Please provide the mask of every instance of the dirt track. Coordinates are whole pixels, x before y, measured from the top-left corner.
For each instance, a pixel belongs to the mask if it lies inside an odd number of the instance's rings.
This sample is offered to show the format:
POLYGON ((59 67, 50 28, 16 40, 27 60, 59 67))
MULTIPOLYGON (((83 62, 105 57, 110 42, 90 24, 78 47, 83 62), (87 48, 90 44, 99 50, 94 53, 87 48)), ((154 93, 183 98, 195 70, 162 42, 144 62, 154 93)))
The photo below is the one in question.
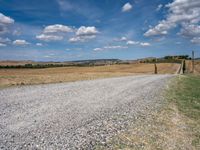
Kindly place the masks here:
POLYGON ((139 76, 135 76, 103 79, 88 81, 82 81, 67 83, 41 85, 17 87, 0 90, 0 149, 72 149, 81 148, 94 149, 95 145, 99 144, 103 144, 111 137, 121 131, 125 130, 132 123, 138 119, 143 115, 147 114, 156 109, 161 105, 163 100, 162 91, 166 86, 169 79, 173 77, 173 75, 141 75, 139 76))

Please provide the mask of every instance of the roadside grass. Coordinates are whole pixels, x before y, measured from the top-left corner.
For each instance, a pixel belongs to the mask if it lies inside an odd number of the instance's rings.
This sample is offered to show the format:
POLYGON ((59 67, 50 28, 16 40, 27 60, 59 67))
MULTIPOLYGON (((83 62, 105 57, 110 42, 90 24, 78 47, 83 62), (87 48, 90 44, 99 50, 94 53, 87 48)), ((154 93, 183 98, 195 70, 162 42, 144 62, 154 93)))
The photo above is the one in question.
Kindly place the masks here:
POLYGON ((171 94, 169 101, 174 103, 177 107, 180 113, 181 113, 185 116, 186 120, 185 120, 187 125, 190 127, 192 136, 193 136, 192 145, 194 145, 197 149, 197 146, 200 150, 200 76, 198 75, 187 75, 185 76, 179 77, 175 84, 173 84, 171 90, 170 88, 169 94, 171 94))
POLYGON ((177 84, 178 85, 172 85, 177 87, 172 89, 174 90, 171 90, 172 96, 173 94, 174 101, 177 105, 180 111, 192 119, 200 119, 200 76, 198 76, 191 75, 187 76, 179 77, 179 81, 178 79, 177 84))
POLYGON ((171 80, 171 82, 165 94, 165 101, 162 107, 158 110, 156 110, 150 114, 148 114, 133 122, 133 125, 129 127, 127 131, 120 133, 112 138, 105 144, 99 144, 95 149, 117 149, 136 150, 140 149, 149 150, 178 150, 176 149, 185 150, 193 150, 200 149, 200 76, 186 75, 182 75, 184 76, 179 76, 171 80))

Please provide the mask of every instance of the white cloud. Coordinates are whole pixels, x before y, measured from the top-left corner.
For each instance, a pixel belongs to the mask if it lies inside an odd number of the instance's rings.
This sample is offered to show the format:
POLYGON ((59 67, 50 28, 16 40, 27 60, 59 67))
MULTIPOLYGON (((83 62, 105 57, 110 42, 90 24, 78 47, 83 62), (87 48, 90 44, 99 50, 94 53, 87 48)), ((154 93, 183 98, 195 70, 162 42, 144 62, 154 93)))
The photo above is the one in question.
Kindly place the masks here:
POLYGON ((146 47, 146 46, 150 46, 151 44, 147 42, 141 42, 140 45, 146 47))
POLYGON ((128 39, 125 37, 121 37, 120 41, 126 41, 128 39))
POLYGON ((153 28, 149 29, 144 35, 148 37, 149 36, 164 35, 168 34, 168 30, 171 28, 176 26, 176 24, 172 22, 168 22, 164 20, 160 22, 159 23, 159 24, 153 28))
POLYGON ((40 40, 48 42, 51 41, 59 41, 63 39, 63 36, 55 35, 41 34, 42 35, 37 35, 36 38, 40 40))
POLYGON ((94 35, 90 35, 92 36, 79 36, 73 37, 69 39, 69 42, 73 43, 78 42, 85 42, 91 39, 93 39, 97 36, 94 35))
POLYGON ((43 46, 43 44, 41 43, 36 43, 37 46, 43 46))
POLYGON ((179 34, 185 37, 191 37, 200 36, 200 25, 188 24, 183 24, 183 28, 181 30, 179 34))
POLYGON ((96 51, 100 51, 112 49, 126 49, 129 47, 125 46, 117 45, 114 45, 110 46, 105 46, 101 48, 95 48, 92 50, 96 51))
POLYGON ((159 4, 156 9, 156 11, 160 11, 162 9, 163 5, 161 4, 159 4))
POLYGON ((71 27, 59 24, 54 24, 56 25, 50 25, 45 27, 43 33, 51 33, 66 32, 73 32, 73 28, 71 28, 71 27))
POLYGON ((14 42, 13 40, 13 45, 23 46, 26 45, 31 44, 25 40, 15 40, 14 42))
POLYGON ((127 38, 127 37, 124 36, 120 38, 114 38, 114 41, 119 41, 117 42, 123 41, 121 42, 129 40, 127 38))
POLYGON ((97 51, 102 51, 104 49, 102 48, 95 48, 92 50, 97 51))
POLYGON ((37 35, 36 38, 40 40, 48 42, 53 41, 58 41, 63 40, 64 36, 65 36, 64 33, 74 32, 74 29, 71 27, 65 25, 57 24, 53 24, 55 25, 50 25, 45 27, 40 35, 37 35))
POLYGON ((82 26, 77 30, 76 35, 79 36, 84 36, 97 35, 95 34, 99 33, 97 29, 95 29, 97 28, 93 26, 89 27, 82 26))
POLYGON ((0 13, 0 24, 13 24, 14 22, 14 20, 13 19, 9 17, 4 15, 5 14, 0 13))
POLYGON ((193 37, 195 38, 191 39, 191 42, 195 44, 200 44, 200 37, 193 37))
POLYGON ((6 44, 2 43, 0 43, 0 47, 3 47, 8 46, 6 44))
POLYGON ((165 7, 169 9, 166 19, 165 19, 161 21, 154 27, 149 29, 144 35, 147 36, 166 35, 170 29, 172 29, 180 25, 181 29, 180 35, 187 36, 191 36, 190 38, 192 39, 200 35, 195 35, 198 34, 199 34, 199 26, 198 28, 200 21, 200 1, 198 0, 174 0, 173 2, 166 5, 165 7), (191 31, 194 29, 196 31, 191 31))
MULTIPOLYGON (((129 40, 125 37, 121 37, 120 39, 115 39, 115 41, 122 41, 126 42, 126 44, 130 46, 131 45, 137 45, 146 46, 150 46, 151 44, 147 42, 143 42, 137 41, 129 40)), ((129 48, 126 46, 107 46, 103 48, 106 49, 110 49, 125 48, 129 48)))
POLYGON ((127 49, 129 47, 125 46, 115 45, 117 46, 105 46, 104 49, 127 49))
POLYGON ((80 41, 82 41, 80 37, 73 37, 69 39, 69 42, 74 43, 80 41))
POLYGON ((0 13, 0 34, 4 34, 8 32, 9 32, 8 28, 10 24, 13 24, 14 23, 14 19, 13 19, 9 17, 4 15, 5 14, 0 13))
POLYGON ((4 38, 0 37, 0 43, 8 43, 12 41, 8 38, 4 38))
POLYGON ((126 44, 129 45, 135 45, 140 43, 138 41, 134 41, 130 40, 129 41, 128 40, 126 44))
POLYGON ((72 32, 72 34, 69 34, 68 38, 70 39, 68 41, 72 43, 79 42, 83 42, 87 41, 91 39, 94 39, 99 32, 96 28, 97 27, 91 26, 88 27, 84 26, 79 27, 81 28, 75 29, 74 27, 70 27, 65 25, 57 24, 53 25, 46 26, 41 34, 36 36, 37 39, 42 40, 47 42, 52 41, 58 41, 63 40, 66 36, 65 32, 66 33, 72 32), (74 35, 74 37, 69 38, 73 33, 74 35))
POLYGON ((130 3, 126 3, 122 8, 122 12, 127 12, 131 10, 132 9, 132 5, 130 3))
POLYGON ((96 35, 100 32, 96 29, 97 28, 93 26, 89 27, 82 26, 76 31, 75 35, 76 33, 76 36, 69 39, 69 42, 75 43, 76 42, 84 42, 89 40, 92 39, 96 38, 96 35))

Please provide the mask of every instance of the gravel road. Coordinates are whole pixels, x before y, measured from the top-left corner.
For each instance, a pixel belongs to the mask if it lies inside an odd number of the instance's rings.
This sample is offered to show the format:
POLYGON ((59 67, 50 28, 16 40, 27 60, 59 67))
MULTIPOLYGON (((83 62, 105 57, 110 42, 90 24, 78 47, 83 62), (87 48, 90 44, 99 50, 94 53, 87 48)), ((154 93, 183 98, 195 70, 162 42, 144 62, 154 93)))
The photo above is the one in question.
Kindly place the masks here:
POLYGON ((130 124, 134 124, 134 121, 156 109, 162 104, 163 100, 162 91, 166 88, 168 80, 174 76, 172 75, 141 75, 137 76, 102 79, 87 81, 80 81, 69 83, 64 83, 40 85, 16 87, 0 90, 0 149, 73 149, 94 149, 96 144, 103 144, 113 136, 127 128, 130 124))

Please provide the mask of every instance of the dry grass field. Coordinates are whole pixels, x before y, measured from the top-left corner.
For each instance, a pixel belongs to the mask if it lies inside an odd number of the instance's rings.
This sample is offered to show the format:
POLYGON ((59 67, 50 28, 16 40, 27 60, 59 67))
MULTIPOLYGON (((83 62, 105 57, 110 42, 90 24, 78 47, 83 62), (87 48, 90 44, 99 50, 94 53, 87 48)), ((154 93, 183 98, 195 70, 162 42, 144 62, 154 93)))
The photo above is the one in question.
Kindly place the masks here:
MULTIPOLYGON (((154 64, 142 64, 134 63, 136 64, 116 65, 101 66, 89 67, 60 67, 56 68, 34 69, 0 69, 0 87, 5 87, 17 85, 43 84, 48 83, 68 82, 82 80, 89 80, 93 79, 111 77, 126 76, 140 74, 153 74, 154 72, 154 64)), ((157 65, 159 74, 175 73, 179 67, 179 64, 166 63, 162 63, 157 65)))
MULTIPOLYGON (((200 61, 198 60, 195 61, 195 66, 194 73, 196 74, 200 74, 200 61)), ((192 71, 192 61, 186 61, 186 68, 188 73, 191 73, 192 71)))

